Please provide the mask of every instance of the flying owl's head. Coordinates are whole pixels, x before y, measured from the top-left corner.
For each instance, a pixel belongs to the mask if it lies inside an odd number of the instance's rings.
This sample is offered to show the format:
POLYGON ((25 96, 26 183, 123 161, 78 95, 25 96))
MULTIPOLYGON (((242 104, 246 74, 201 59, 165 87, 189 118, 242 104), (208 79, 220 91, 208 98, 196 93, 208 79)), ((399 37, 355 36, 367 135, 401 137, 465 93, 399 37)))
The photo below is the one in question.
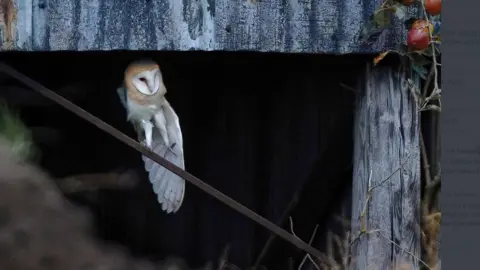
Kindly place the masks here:
POLYGON ((151 60, 140 60, 131 63, 126 69, 124 75, 124 83, 127 89, 130 93, 135 95, 140 93, 144 95, 151 96, 156 94, 159 95, 163 95, 166 93, 166 89, 163 83, 162 73, 161 72, 158 64, 151 60))

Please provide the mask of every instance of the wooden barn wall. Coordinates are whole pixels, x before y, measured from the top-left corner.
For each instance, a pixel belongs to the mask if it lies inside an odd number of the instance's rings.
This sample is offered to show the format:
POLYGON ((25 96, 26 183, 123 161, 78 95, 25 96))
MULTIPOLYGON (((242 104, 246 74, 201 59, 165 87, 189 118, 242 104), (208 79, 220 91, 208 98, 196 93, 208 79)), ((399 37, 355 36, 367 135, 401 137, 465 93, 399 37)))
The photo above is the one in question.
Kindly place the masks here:
MULTIPOLYGON (((333 206, 342 200, 340 194, 351 178, 353 140, 352 129, 355 93, 339 84, 354 86, 365 59, 361 57, 343 56, 272 55, 268 54, 175 52, 149 55, 162 64, 165 82, 169 91, 168 98, 180 117, 184 136, 187 170, 201 179, 277 224, 297 190, 309 181, 293 214, 296 234, 307 240, 315 224, 323 224, 333 206)), ((267 231, 191 185, 187 185, 184 205, 176 215, 166 215, 161 209, 148 182, 142 181, 138 187, 125 191, 107 191, 91 194, 88 200, 95 214, 100 236, 124 245, 136 255, 158 257, 174 254, 184 257, 194 266, 199 266, 210 260, 218 260, 225 246, 229 244, 229 260, 243 268, 253 264, 268 237, 267 231)), ((40 144, 43 158, 41 165, 59 179, 83 173, 117 172, 132 169, 137 171, 140 178, 145 177, 139 154, 80 118, 34 94, 24 89, 17 83, 4 79, 1 93, 21 110, 27 125, 34 128, 34 136, 40 144), (54 130, 57 135, 55 141, 42 141, 42 130, 54 130)), ((115 92, 126 64, 141 55, 135 52, 111 53, 51 53, 15 54, 7 57, 8 63, 27 75, 67 97, 77 104, 130 136, 136 136, 131 127, 125 120, 125 113, 115 92), (47 63, 50 68, 38 69, 38 63, 47 63)), ((270 252, 263 262, 279 267, 288 265, 288 256, 298 260, 304 255, 299 251, 285 252, 291 245, 280 240, 275 240, 285 247, 270 252)), ((284 227, 289 230, 288 222, 284 227)))
MULTIPOLYGON (((352 264, 347 268, 352 270, 375 269, 391 269, 395 266, 399 269, 420 269, 420 234, 420 159, 419 138, 420 116, 407 83, 405 70, 394 65, 381 65, 373 68, 369 63, 358 78, 354 118, 353 169, 347 172, 354 177, 351 182, 344 182, 338 192, 330 192, 334 198, 330 206, 314 242, 321 251, 328 252, 328 247, 332 240, 327 237, 328 231, 340 237, 341 243, 332 242, 337 264, 341 262, 338 252, 345 252, 345 248, 351 247, 352 264), (347 230, 350 234, 350 239, 344 238, 347 230), (365 232, 361 234, 363 222, 365 232)), ((312 270, 317 269, 315 265, 307 262, 304 269, 312 270)), ((328 168, 322 168, 328 176, 328 168)), ((310 228, 310 234, 314 228, 310 228)))
MULTIPOLYGON (((0 50, 45 51, 71 50, 75 51, 96 50, 173 50, 180 51, 193 50, 252 51, 322 53, 341 54, 378 52, 392 46, 396 39, 403 41, 406 31, 400 23, 380 37, 376 44, 360 44, 361 27, 381 2, 377 0, 343 0, 335 1, 313 0, 195 0, 127 0, 121 1, 99 0, 4 0, 0 8, 0 50)), ((413 15, 415 11, 411 9, 408 14, 413 15)))
MULTIPOLYGON (((330 214, 323 206, 343 199, 333 191, 347 169, 348 165, 334 163, 336 152, 349 152, 341 143, 348 140, 347 129, 339 123, 350 123, 350 115, 335 104, 352 101, 344 96, 346 90, 337 84, 341 81, 360 78, 370 83, 361 87, 363 94, 358 97, 355 140, 352 229, 359 230, 358 211, 364 199, 369 169, 373 170, 373 184, 397 164, 406 152, 417 152, 404 147, 417 144, 419 134, 411 131, 418 124, 411 107, 413 103, 400 80, 391 68, 377 68, 370 73, 364 74, 364 66, 357 68, 356 56, 329 58, 315 58, 274 64, 262 58, 235 59, 236 67, 229 66, 225 58, 206 55, 194 60, 176 55, 163 64, 172 72, 171 89, 183 89, 181 93, 172 90, 171 97, 181 117, 190 123, 183 127, 192 134, 185 143, 192 155, 186 159, 188 170, 276 223, 296 187, 301 186, 301 179, 323 178, 317 186, 308 186, 304 189, 318 199, 299 202, 307 210, 294 213, 300 236, 306 240, 314 225, 330 214), (260 99, 258 91, 270 93, 271 99, 260 99), (215 118, 204 123, 207 112, 215 113, 215 118), (199 91, 198 86, 209 84, 209 91, 199 91), (334 123, 326 130, 318 123, 334 123), (312 172, 307 166, 327 168, 312 172), (240 187, 239 179, 249 179, 248 183, 240 187), (308 209, 319 214, 313 217, 306 213, 308 209), (252 80, 264 80, 262 84, 251 84, 252 80), (233 153, 238 157, 229 159, 223 157, 233 153), (293 94, 298 99, 290 104, 293 94), (302 133, 302 140, 293 135, 302 133), (287 115, 286 107, 294 114, 287 115), (214 101, 224 106, 212 105, 214 101), (254 109, 244 107, 249 103, 254 109), (268 126, 259 123, 266 120, 268 126)), ((362 25, 378 5, 378 0, 341 0, 337 1, 305 0, 173 0, 123 1, 91 0, 4 0, 0 10, 0 51, 106 51, 110 50, 183 51, 240 51, 345 54, 372 53, 382 51, 405 39, 405 30, 400 23, 383 34, 376 43, 367 45, 359 42, 362 25)), ((263 230, 202 193, 189 189, 191 202, 186 202, 184 213, 173 217, 157 217, 158 205, 149 201, 149 186, 134 192, 103 194, 108 202, 99 218, 108 237, 122 241, 141 254, 178 253, 197 263, 218 257, 225 243, 231 242, 230 255, 233 261, 246 265, 253 262, 266 237, 262 235, 263 230), (139 212, 145 216, 143 220, 136 219, 139 212), (252 239, 262 239, 259 244, 252 239)), ((372 196, 372 204, 366 219, 370 225, 384 218, 381 228, 387 230, 395 243, 418 252, 418 232, 411 227, 418 219, 416 211, 419 176, 416 172, 418 156, 412 155, 411 162, 389 185, 390 193, 378 188, 372 196)), ((65 162, 63 174, 111 170, 120 165, 127 167, 135 163, 135 153, 114 143, 84 123, 61 114, 63 120, 51 120, 50 125, 70 125, 69 136, 79 144, 70 146, 77 150, 70 158, 83 162, 94 157, 86 167, 59 158, 58 162, 65 162), (93 155, 88 144, 104 140, 93 155), (80 127, 90 132, 80 136, 76 130, 80 127)), ((70 75, 71 80, 83 81, 85 69, 98 71, 89 75, 88 87, 101 93, 94 102, 90 97, 94 94, 68 92, 78 101, 128 132, 128 127, 120 117, 122 113, 113 97, 104 90, 117 87, 110 78, 121 74, 127 59, 113 58, 101 60, 97 54, 97 63, 116 60, 113 64, 103 63, 92 67, 84 62, 76 75, 70 75), (105 114, 102 103, 115 109, 118 115, 105 114)), ((380 265, 387 265, 389 254, 400 253, 397 247, 376 235, 362 239, 356 251, 360 258, 358 269, 364 269, 367 256, 380 265)), ((40 78, 49 84, 62 89, 62 80, 40 78)), ((24 98, 22 102, 44 105, 44 101, 24 98)), ((59 111, 40 110, 52 119, 59 111)), ((20 99, 14 90, 4 92, 20 99)), ((50 58, 43 61, 57 68, 50 58)), ((413 16, 416 11, 412 9, 406 17, 413 16)))

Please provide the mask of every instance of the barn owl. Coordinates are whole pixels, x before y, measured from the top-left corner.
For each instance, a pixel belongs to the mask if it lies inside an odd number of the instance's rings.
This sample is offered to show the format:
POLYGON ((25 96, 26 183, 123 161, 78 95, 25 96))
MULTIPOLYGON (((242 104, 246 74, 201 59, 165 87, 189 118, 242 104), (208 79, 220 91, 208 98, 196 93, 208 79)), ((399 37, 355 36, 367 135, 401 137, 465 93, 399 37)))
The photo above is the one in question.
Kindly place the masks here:
MULTIPOLYGON (((178 116, 165 98, 166 90, 159 65, 151 60, 139 60, 131 63, 126 69, 124 73, 123 85, 117 89, 121 101, 127 112, 127 121, 131 122, 136 130, 139 141, 158 155, 162 156, 184 170, 183 139, 178 116)), ((162 205, 162 209, 168 213, 175 213, 180 207, 183 201, 185 189, 185 180, 169 171, 165 168, 146 157, 142 156, 146 169, 149 174, 149 179, 157 196, 158 202, 162 205)))

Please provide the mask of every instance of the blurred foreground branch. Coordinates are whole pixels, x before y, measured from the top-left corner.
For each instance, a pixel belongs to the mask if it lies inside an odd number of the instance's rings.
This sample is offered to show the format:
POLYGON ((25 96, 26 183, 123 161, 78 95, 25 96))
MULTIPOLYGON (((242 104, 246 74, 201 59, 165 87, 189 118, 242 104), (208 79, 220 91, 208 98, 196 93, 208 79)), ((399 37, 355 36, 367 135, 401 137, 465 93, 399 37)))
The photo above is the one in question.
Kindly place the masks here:
POLYGON ((93 173, 91 174, 85 174, 75 175, 63 178, 56 181, 60 189, 65 193, 71 193, 92 191, 96 191, 100 189, 112 189, 116 190, 127 189, 133 188, 140 180, 138 175, 136 174, 134 170, 128 170, 124 172, 93 173))

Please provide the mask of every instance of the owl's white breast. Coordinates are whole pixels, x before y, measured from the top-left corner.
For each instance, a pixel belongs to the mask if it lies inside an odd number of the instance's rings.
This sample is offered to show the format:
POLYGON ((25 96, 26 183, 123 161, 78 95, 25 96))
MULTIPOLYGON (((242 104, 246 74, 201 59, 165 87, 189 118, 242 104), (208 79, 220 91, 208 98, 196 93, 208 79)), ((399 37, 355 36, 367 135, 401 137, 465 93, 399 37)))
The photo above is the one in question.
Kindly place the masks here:
POLYGON ((143 120, 149 121, 153 116, 155 114, 161 109, 161 105, 157 104, 147 105, 140 105, 135 103, 128 99, 127 98, 128 114, 128 120, 140 121, 143 120))

